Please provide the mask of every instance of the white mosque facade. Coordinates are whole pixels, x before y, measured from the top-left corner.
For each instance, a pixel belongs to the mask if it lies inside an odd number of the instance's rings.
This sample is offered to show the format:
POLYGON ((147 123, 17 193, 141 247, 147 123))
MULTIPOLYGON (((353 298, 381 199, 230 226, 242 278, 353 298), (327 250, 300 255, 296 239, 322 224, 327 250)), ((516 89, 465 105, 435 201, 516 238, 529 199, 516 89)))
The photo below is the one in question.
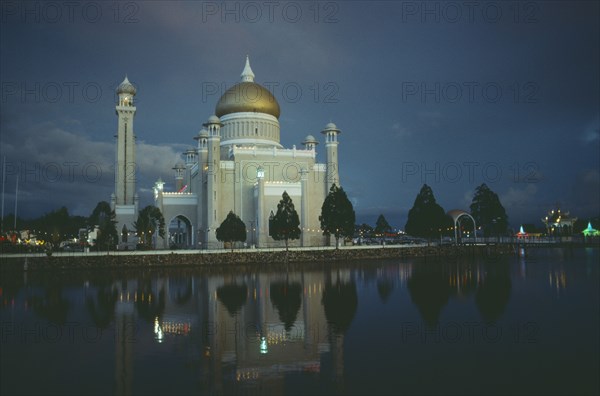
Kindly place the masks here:
MULTIPOLYGON (((290 246, 321 246, 328 242, 322 234, 319 218, 321 207, 330 188, 334 183, 339 185, 338 158, 338 135, 342 132, 331 122, 320 132, 325 136, 326 163, 317 162, 317 140, 310 134, 303 140, 303 148, 284 148, 280 143, 279 104, 270 91, 254 81, 254 74, 247 58, 240 82, 226 91, 216 105, 215 114, 209 117, 195 139, 198 146, 183 153, 185 161, 175 164, 175 191, 166 191, 164 182, 159 179, 153 187, 155 204, 164 216, 167 227, 165 239, 156 238, 156 248, 218 248, 224 245, 216 239, 216 230, 231 210, 246 224, 247 236, 246 245, 260 247, 282 246, 282 242, 274 241, 269 235, 269 217, 277 211, 277 206, 285 190, 292 199, 299 216, 302 233, 300 239, 290 242, 290 246)), ((117 151, 115 178, 115 191, 110 202, 116 213, 118 231, 132 230, 138 211, 139 199, 135 190, 135 137, 133 133, 133 120, 136 110, 134 104, 135 88, 126 78, 117 89, 119 101, 116 107, 118 118, 117 151)))

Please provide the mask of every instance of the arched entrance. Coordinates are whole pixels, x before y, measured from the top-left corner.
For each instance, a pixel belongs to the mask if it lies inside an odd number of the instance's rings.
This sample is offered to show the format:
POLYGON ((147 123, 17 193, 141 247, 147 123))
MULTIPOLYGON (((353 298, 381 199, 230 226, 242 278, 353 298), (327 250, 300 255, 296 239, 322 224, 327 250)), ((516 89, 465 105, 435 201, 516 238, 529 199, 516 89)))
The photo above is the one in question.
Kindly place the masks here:
POLYGON ((455 244, 457 244, 459 240, 459 235, 462 241, 462 230, 459 234, 459 226, 461 222, 461 218, 467 217, 471 219, 473 226, 473 233, 472 235, 475 239, 476 235, 476 223, 474 218, 467 212, 463 210, 456 209, 446 212, 453 220, 454 226, 455 240, 455 244))
POLYGON ((185 215, 178 215, 173 217, 169 223, 168 230, 168 243, 170 249, 190 249, 194 247, 194 236, 191 222, 185 215))

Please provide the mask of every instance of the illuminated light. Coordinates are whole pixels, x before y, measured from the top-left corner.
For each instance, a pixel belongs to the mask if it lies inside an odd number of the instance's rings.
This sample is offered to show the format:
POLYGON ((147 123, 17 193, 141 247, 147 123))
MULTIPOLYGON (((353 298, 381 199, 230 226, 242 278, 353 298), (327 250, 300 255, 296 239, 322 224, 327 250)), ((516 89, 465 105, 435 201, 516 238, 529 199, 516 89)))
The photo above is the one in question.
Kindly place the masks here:
POLYGON ((266 338, 263 336, 262 338, 261 336, 260 349, 260 353, 263 354, 267 354, 268 352, 268 346, 266 338))
POLYGON ((154 326, 154 331, 156 340, 160 343, 162 343, 164 337, 163 332, 159 323, 158 318, 159 317, 155 317, 154 326))

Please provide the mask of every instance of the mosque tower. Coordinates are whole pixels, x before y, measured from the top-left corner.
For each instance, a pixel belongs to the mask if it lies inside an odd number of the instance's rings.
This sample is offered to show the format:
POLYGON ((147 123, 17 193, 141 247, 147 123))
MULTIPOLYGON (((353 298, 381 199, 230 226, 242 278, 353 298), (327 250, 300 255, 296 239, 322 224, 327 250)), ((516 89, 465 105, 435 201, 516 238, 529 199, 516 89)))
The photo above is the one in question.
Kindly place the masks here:
POLYGON ((221 139, 220 134, 221 122, 217 116, 214 115, 209 117, 208 121, 202 125, 208 130, 207 157, 207 166, 206 187, 207 191, 206 198, 206 211, 204 219, 206 219, 207 233, 206 243, 208 247, 218 246, 218 242, 216 238, 216 229, 219 227, 221 219, 219 219, 219 203, 221 198, 219 173, 220 165, 220 143, 221 139))
POLYGON ((337 137, 341 132, 334 123, 329 122, 326 126, 324 130, 320 132, 325 135, 326 143, 325 143, 327 154, 326 156, 327 160, 326 189, 326 194, 328 194, 332 185, 335 184, 339 187, 340 186, 338 164, 338 139, 337 137))
POLYGON ((118 118, 117 147, 115 166, 115 190, 111 197, 111 208, 115 211, 117 223, 117 231, 121 233, 125 226, 128 230, 133 230, 133 223, 137 217, 139 197, 136 191, 135 135, 133 125, 136 109, 134 102, 134 97, 136 94, 136 89, 130 82, 126 76, 122 83, 117 87, 116 92, 118 96, 118 102, 116 106, 116 113, 118 118))

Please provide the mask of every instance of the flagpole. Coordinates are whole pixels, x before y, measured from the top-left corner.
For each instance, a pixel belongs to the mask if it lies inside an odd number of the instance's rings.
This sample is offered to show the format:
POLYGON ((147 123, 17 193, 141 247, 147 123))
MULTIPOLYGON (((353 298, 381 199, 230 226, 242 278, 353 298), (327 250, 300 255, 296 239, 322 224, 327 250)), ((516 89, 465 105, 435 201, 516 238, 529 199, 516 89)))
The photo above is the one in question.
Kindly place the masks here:
POLYGON ((15 199, 14 220, 14 228, 15 232, 17 229, 16 225, 17 221, 17 213, 18 195, 18 188, 19 178, 19 174, 17 174, 16 179, 15 199))
POLYGON ((4 231, 3 225, 4 217, 4 204, 5 192, 6 166, 6 156, 3 157, 2 176, 2 188, 1 207, 0 228, 0 230, 4 231))

